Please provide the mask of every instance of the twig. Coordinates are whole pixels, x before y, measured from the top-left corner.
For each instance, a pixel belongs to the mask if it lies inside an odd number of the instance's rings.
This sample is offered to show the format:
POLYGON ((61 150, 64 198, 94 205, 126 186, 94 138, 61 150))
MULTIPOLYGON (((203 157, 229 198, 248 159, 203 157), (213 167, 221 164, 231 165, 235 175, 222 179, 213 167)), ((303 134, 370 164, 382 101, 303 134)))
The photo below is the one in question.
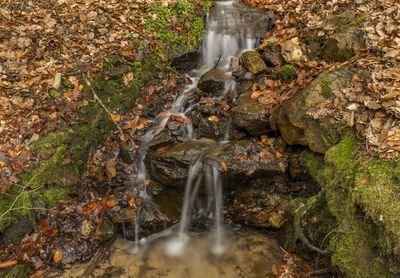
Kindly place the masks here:
POLYGON ((297 237, 298 237, 305 246, 314 251, 324 255, 328 254, 328 250, 323 250, 313 245, 306 237, 301 227, 301 218, 305 213, 308 209, 308 204, 305 204, 303 207, 299 208, 294 217, 294 224, 293 222, 295 232, 297 237))
POLYGON ((82 77, 82 78, 88 86, 93 94, 94 98, 102 107, 107 113, 112 121, 118 129, 122 137, 125 139, 124 134, 122 129, 114 119, 113 116, 98 96, 92 86, 90 81, 89 80, 84 74, 81 67, 76 55, 75 54, 73 50, 71 42, 70 42, 68 30, 64 24, 62 19, 58 12, 57 8, 52 0, 49 0, 50 3, 63 29, 65 37, 64 40, 67 42, 69 50, 71 54, 78 69, 78 71, 82 77))
MULTIPOLYGON (((11 211, 14 210, 14 206, 15 204, 18 200, 25 192, 25 190, 28 186, 33 180, 35 178, 40 174, 42 173, 43 169, 40 171, 30 179, 28 183, 23 187, 21 192, 16 197, 13 202, 10 206, 5 212, 0 215, 0 220, 4 218, 3 217, 11 211)), ((35 190, 37 190, 36 188, 35 190)))
POLYGON ((86 268, 85 273, 84 271, 83 277, 88 277, 94 270, 97 265, 105 256, 109 248, 115 240, 116 238, 116 232, 115 235, 102 246, 100 247, 92 258, 89 262, 85 268, 86 268))
POLYGON ((332 269, 328 267, 329 268, 326 268, 315 270, 310 271, 309 274, 311 276, 317 276, 324 275, 328 273, 332 272, 332 269))

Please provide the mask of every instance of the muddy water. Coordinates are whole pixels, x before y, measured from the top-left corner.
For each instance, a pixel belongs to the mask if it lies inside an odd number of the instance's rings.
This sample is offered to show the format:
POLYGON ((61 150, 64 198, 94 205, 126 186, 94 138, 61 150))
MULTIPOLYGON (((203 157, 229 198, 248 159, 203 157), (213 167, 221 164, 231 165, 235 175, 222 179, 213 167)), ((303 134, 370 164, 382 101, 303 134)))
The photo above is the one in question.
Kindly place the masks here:
MULTIPOLYGON (((103 260, 96 268, 92 274, 92 277, 150 278, 157 278, 161 277, 170 278, 265 278, 271 273, 273 265, 280 262, 282 257, 282 252, 279 248, 276 240, 261 234, 255 231, 248 230, 232 232, 227 236, 227 252, 221 256, 214 256, 210 251, 210 246, 214 242, 206 235, 193 237, 189 243, 183 255, 179 257, 168 257, 165 253, 165 241, 154 242, 142 255, 133 255, 129 254, 125 251, 132 243, 119 238, 114 243, 111 248, 109 257, 103 260)), ((86 263, 82 265, 75 265, 65 271, 61 277, 82 277, 86 267, 86 263)))

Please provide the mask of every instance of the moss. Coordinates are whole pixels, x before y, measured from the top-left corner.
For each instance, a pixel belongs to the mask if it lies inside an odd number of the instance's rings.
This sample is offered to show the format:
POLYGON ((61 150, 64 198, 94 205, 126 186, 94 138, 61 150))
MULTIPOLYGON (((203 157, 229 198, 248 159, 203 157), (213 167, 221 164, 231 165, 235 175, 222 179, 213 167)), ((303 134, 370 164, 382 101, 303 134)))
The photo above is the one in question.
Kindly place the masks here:
POLYGON ((338 169, 342 169, 346 164, 347 161, 356 153, 357 149, 357 140, 354 138, 344 138, 340 143, 330 148, 325 154, 325 160, 326 162, 334 164, 338 169))
POLYGON ((336 265, 350 277, 360 278, 367 277, 374 277, 378 278, 389 277, 396 277, 388 271, 388 267, 382 258, 377 254, 375 237, 377 236, 375 227, 363 219, 350 219, 346 222, 343 221, 340 231, 335 234, 330 241, 330 248, 333 252, 332 259, 332 263, 336 265))
POLYGON ((19 184, 13 186, 9 194, 0 196, 0 214, 4 213, 12 204, 17 196, 21 194, 15 203, 11 212, 6 215, 4 219, 0 220, 0 230, 5 228, 21 216, 27 214, 27 210, 32 207, 31 196, 45 201, 48 206, 53 205, 60 199, 65 197, 69 192, 73 191, 73 186, 77 184, 80 180, 81 174, 80 169, 82 169, 88 158, 89 148, 98 142, 97 130, 87 125, 76 125, 71 127, 62 128, 58 131, 52 132, 36 141, 30 145, 30 149, 38 154, 41 158, 36 166, 28 173, 24 173, 19 176, 20 180, 19 184), (71 161, 65 164, 66 157, 71 161))
POLYGON ((66 198, 71 191, 68 187, 61 187, 51 186, 49 187, 44 189, 41 193, 41 199, 45 202, 48 207, 51 207, 55 205, 58 201, 63 199, 66 198))
POLYGON ((32 206, 32 200, 31 202, 29 191, 23 190, 23 187, 19 185, 14 185, 8 194, 4 194, 0 195, 0 215, 3 215, 0 221, 0 231, 2 231, 6 228, 12 223, 22 216, 29 214, 29 210, 32 206), (7 214, 6 212, 10 209, 11 209, 7 214))
POLYGON ((300 157, 301 163, 306 166, 312 176, 317 180, 325 193, 328 210, 335 216, 339 229, 332 238, 329 245, 332 252, 332 262, 351 277, 395 277, 399 272, 389 272, 397 269, 390 258, 400 256, 400 229, 399 225, 400 205, 397 198, 400 194, 400 162, 390 162, 380 159, 367 159, 359 155, 356 138, 344 138, 339 144, 330 148, 323 157, 308 151, 303 152, 300 157))
POLYGON ((321 92, 323 97, 327 99, 330 99, 333 95, 332 91, 330 87, 330 83, 329 81, 325 79, 321 79, 321 92))
POLYGON ((278 75, 279 73, 279 79, 280 79, 282 83, 288 84, 297 79, 297 74, 293 65, 287 64, 280 69, 278 75))
POLYGON ((358 16, 353 21, 340 27, 339 30, 340 31, 342 31, 349 27, 356 26, 358 26, 370 20, 370 18, 369 16, 365 14, 362 14, 358 16))

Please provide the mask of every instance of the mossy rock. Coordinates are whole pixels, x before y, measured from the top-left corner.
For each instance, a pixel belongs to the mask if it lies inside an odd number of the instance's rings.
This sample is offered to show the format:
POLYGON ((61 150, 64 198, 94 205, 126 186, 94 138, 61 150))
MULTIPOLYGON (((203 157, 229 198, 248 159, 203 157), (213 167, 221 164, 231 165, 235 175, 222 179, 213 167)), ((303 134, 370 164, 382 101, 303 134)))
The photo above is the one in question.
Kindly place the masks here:
POLYGON ((68 193, 72 192, 75 185, 79 183, 82 171, 88 159, 90 147, 95 146, 98 142, 98 130, 87 125, 77 125, 69 127, 62 128, 45 136, 34 142, 29 146, 32 151, 38 154, 41 158, 38 164, 33 167, 30 173, 27 172, 20 175, 20 183, 11 188, 10 194, 0 196, 0 213, 4 213, 9 208, 13 205, 13 209, 0 221, 1 230, 3 230, 12 223, 22 216, 29 214, 29 210, 33 205, 31 199, 33 197, 42 200, 49 206, 53 205, 59 200, 66 197, 68 193), (18 197, 17 202, 13 202, 18 197))
POLYGON ((356 71, 348 69, 342 68, 328 73, 319 75, 308 87, 294 96, 289 100, 282 104, 281 108, 272 116, 271 123, 271 127, 276 130, 279 129, 285 142, 291 145, 296 144, 309 146, 312 151, 323 153, 327 151, 330 147, 338 143, 342 137, 343 134, 347 132, 348 128, 328 115, 321 115, 315 118, 312 116, 316 106, 319 103, 333 102, 335 96, 335 92, 351 86, 351 80, 356 71))
POLYGON ((279 78, 282 83, 287 84, 288 84, 296 80, 297 78, 297 74, 295 69, 293 65, 287 64, 288 65, 284 65, 279 71, 279 78))
POLYGON ((380 159, 366 159, 359 152, 357 141, 354 137, 344 139, 338 144, 329 149, 324 156, 307 151, 303 152, 300 159, 325 192, 327 206, 331 214, 335 216, 338 228, 330 240, 329 249, 332 253, 332 263, 336 265, 350 277, 398 277, 400 273, 398 266, 400 262, 396 258, 400 258, 400 229, 398 223, 398 218, 400 214, 400 204, 397 197, 400 193, 400 187, 398 179, 400 172, 400 164, 396 162, 391 162, 380 159))
POLYGON ((245 68, 251 72, 255 74, 259 73, 268 69, 265 63, 260 54, 256 51, 247 51, 241 54, 241 60, 243 63, 245 68))

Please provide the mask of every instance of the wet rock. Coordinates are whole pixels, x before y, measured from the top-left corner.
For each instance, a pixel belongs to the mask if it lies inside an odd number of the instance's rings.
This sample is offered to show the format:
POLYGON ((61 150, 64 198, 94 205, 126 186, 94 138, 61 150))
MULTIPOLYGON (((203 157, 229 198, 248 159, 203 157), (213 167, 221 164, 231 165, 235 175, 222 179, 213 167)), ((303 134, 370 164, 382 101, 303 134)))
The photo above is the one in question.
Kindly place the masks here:
POLYGON ((20 265, 16 265, 8 269, 0 274, 0 278, 24 278, 28 275, 30 268, 29 264, 18 264, 20 265))
POLYGON ((137 209, 132 207, 121 208, 119 207, 115 207, 114 209, 110 210, 107 212, 110 219, 113 223, 120 223, 135 222, 136 220, 136 215, 137 209))
POLYGON ((13 224, 6 228, 1 239, 1 241, 0 248, 4 248, 11 244, 15 244, 21 240, 26 234, 30 234, 33 230, 33 225, 31 220, 29 216, 25 216, 21 217, 15 224, 13 224))
POLYGON ((152 139, 147 145, 147 147, 151 150, 155 150, 159 148, 170 144, 175 142, 175 141, 170 131, 168 130, 163 130, 152 139))
POLYGON ((162 184, 174 187, 180 187, 185 183, 189 167, 196 159, 200 158, 204 164, 212 166, 219 170, 229 185, 238 184, 247 180, 256 178, 260 176, 264 176, 279 175, 285 173, 287 169, 287 158, 272 151, 270 147, 260 142, 245 140, 219 145, 211 140, 207 140, 178 143, 171 147, 157 151, 150 152, 147 156, 145 161, 150 175, 155 179, 162 184))
POLYGON ((289 63, 294 62, 298 62, 300 61, 303 54, 302 50, 297 41, 295 40, 289 40, 291 41, 287 41, 281 44, 281 54, 286 62, 289 63))
POLYGON ((287 158, 272 151, 270 146, 251 140, 242 140, 237 142, 233 142, 217 146, 214 148, 207 150, 203 159, 204 163, 213 166, 221 172, 223 177, 227 182, 226 184, 237 184, 250 179, 254 179, 260 176, 264 176, 281 175, 287 171, 287 158))
POLYGON ((104 216, 103 221, 101 225, 96 232, 96 238, 100 240, 101 241, 106 241, 112 238, 114 234, 116 231, 116 226, 111 220, 108 216, 104 216))
POLYGON ((329 37, 322 48, 320 55, 323 60, 330 62, 343 62, 355 56, 358 51, 366 48, 366 41, 365 37, 364 32, 361 27, 362 22, 368 19, 368 17, 359 17, 354 21, 342 27, 336 32, 329 37))
POLYGON ((183 55, 182 55, 172 58, 171 65, 176 68, 175 69, 179 71, 183 71, 187 72, 194 69, 197 69, 200 63, 201 58, 201 54, 197 51, 193 52, 184 53, 183 55))
POLYGON ((222 93, 224 91, 225 85, 228 82, 232 80, 232 79, 227 73, 225 70, 216 68, 217 69, 212 69, 202 75, 198 82, 197 86, 200 90, 214 94, 222 93))
POLYGON ((124 144, 120 144, 119 149, 119 155, 122 161, 127 164, 132 164, 133 162, 133 160, 131 156, 131 151, 132 151, 129 143, 122 143, 124 144))
POLYGON ((286 221, 284 210, 285 205, 289 200, 290 193, 282 193, 280 188, 286 185, 286 178, 274 178, 267 179, 258 179, 250 182, 234 191, 232 196, 233 202, 232 204, 228 206, 228 210, 233 217, 233 220, 237 222, 244 222, 251 226, 266 227, 280 228, 286 221))
POLYGON ((329 15, 325 17, 322 23, 322 26, 323 30, 328 31, 333 31, 337 29, 341 26, 349 23, 355 19, 355 14, 352 10, 348 10, 338 15, 329 15))
POLYGON ((141 210, 140 217, 140 221, 141 235, 147 236, 161 231, 171 226, 179 221, 180 217, 180 213, 183 201, 182 196, 183 196, 182 192, 178 192, 172 189, 164 190, 157 194, 152 196, 152 202, 141 210))
POLYGON ((294 96, 282 105, 280 109, 272 116, 271 123, 271 127, 275 130, 279 129, 284 140, 290 145, 297 144, 309 146, 312 151, 323 153, 331 146, 337 143, 340 139, 340 131, 337 127, 337 123, 329 113, 329 111, 316 108, 317 103, 332 103, 336 94, 350 85, 355 71, 343 68, 331 72, 320 75, 305 89, 294 96), (317 114, 316 109, 319 111, 317 114))
POLYGON ((173 187, 178 187, 184 185, 187 175, 188 169, 191 164, 209 144, 201 141, 191 141, 189 142, 178 143, 168 148, 157 151, 149 152, 145 160, 150 175, 162 184, 169 185, 173 187))
POLYGON ((259 135, 266 134, 270 130, 269 123, 269 118, 271 109, 273 104, 262 104, 256 99, 251 98, 252 94, 252 90, 248 90, 240 95, 235 102, 232 110, 232 114, 233 122, 236 126, 241 128, 253 135, 259 135))
POLYGON ((255 74, 259 73, 263 71, 267 70, 267 67, 259 52, 255 51, 247 51, 241 54, 241 60, 243 63, 244 67, 252 73, 255 74))

